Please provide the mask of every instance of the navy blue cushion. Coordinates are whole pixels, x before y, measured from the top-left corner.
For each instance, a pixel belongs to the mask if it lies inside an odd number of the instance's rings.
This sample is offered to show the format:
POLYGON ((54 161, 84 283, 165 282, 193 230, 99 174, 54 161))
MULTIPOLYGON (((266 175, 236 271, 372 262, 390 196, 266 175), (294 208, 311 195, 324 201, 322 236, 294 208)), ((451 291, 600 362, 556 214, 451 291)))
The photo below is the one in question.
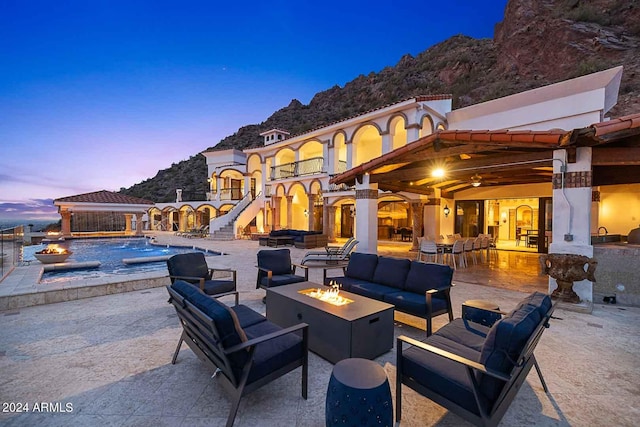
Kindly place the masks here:
POLYGON ((372 281, 376 283, 392 287, 399 289, 403 289, 411 263, 408 259, 394 258, 390 257, 380 256, 376 267, 372 281))
POLYGON ((299 276, 292 274, 283 274, 279 275, 273 275, 271 281, 270 286, 267 277, 263 277, 260 282, 260 285, 264 287, 273 287, 285 285, 295 283, 302 282, 306 280, 303 276, 299 276))
MULTIPOLYGON (((418 294, 406 291, 396 291, 396 292, 385 294, 383 301, 394 305, 397 310, 424 318, 427 316, 427 311, 426 298, 424 294, 418 294)), ((432 314, 437 312, 446 311, 448 307, 446 299, 434 296, 432 298, 432 314)))
POLYGON ((378 261, 378 256, 375 254, 368 254, 355 252, 350 255, 349 263, 346 272, 346 276, 357 279, 372 281, 378 261))
POLYGON ((348 277, 342 276, 337 277, 329 277, 325 279, 324 284, 328 286, 333 281, 341 286, 342 289, 346 291, 350 291, 351 286, 355 284, 367 284, 372 282, 364 280, 348 277))
MULTIPOLYGON (((495 323, 487 335, 480 357, 480 363, 484 365, 489 369, 493 369, 504 373, 509 374, 515 365, 526 343, 540 322, 541 316, 535 306, 527 304, 495 323)), ((505 383, 488 376, 480 375, 480 390, 489 399, 493 401, 499 394, 505 383)))
MULTIPOLYGON (((479 416, 472 390, 472 385, 466 370, 464 366, 430 352, 414 347, 410 347, 402 351, 402 374, 411 377, 419 383, 456 403, 479 416)), ((477 362, 479 358, 479 353, 468 347, 436 335, 431 335, 425 342, 458 355, 477 362)), ((481 397, 481 404, 486 408, 488 403, 481 397)))
POLYGON ((387 294, 397 292, 399 289, 392 287, 370 282, 360 281, 360 282, 351 284, 349 291, 356 294, 382 301, 387 294))
POLYGON ((236 315, 238 319, 241 328, 245 329, 256 324, 267 320, 265 317, 248 307, 241 304, 239 305, 229 307, 236 315))
MULTIPOLYGON (((214 295, 227 292, 235 291, 236 287, 235 283, 231 280, 207 280, 204 284, 204 292, 209 295, 214 295)), ((199 283, 194 283, 194 286, 199 286, 199 283)))
MULTIPOLYGON (((204 256, 203 252, 194 252, 192 253, 178 254, 171 257, 167 260, 167 265, 170 276, 177 276, 203 278, 209 279, 209 269, 204 256)), ((197 283, 199 280, 186 280, 191 283, 197 283)), ((171 279, 173 284, 174 279, 171 279)))
POLYGON ((197 308, 214 321, 221 343, 224 348, 229 348, 247 340, 245 334, 241 327, 238 319, 235 313, 224 304, 215 299, 208 296, 192 285, 184 281, 176 280, 172 286, 172 288, 182 295, 197 308))
POLYGON ((518 306, 515 311, 523 305, 528 304, 532 305, 536 307, 541 317, 544 317, 552 306, 552 302, 550 296, 547 294, 535 291, 531 294, 523 299, 518 306))
POLYGON ((262 250, 257 253, 258 266, 264 269, 271 270, 273 275, 290 274, 292 269, 291 263, 290 250, 286 248, 284 249, 266 250, 262 250))
POLYGON ((282 230, 274 230, 270 232, 270 236, 272 237, 287 236, 289 235, 289 230, 285 229, 280 229, 282 230))
POLYGON ((433 289, 442 290, 450 287, 453 275, 453 269, 446 265, 431 263, 412 261, 406 280, 404 287, 405 290, 425 295, 428 290, 433 289))
MULTIPOLYGON (((280 337, 266 341, 257 345, 253 356, 253 364, 247 382, 249 384, 293 362, 302 358, 304 349, 302 343, 302 338, 295 333, 290 333, 280 337)), ((249 339, 259 337, 283 329, 268 321, 259 323, 247 328, 245 331, 249 339)))
POLYGON ((476 351, 481 352, 486 337, 490 328, 476 323, 467 321, 459 318, 454 320, 438 330, 434 334, 474 349, 476 351))

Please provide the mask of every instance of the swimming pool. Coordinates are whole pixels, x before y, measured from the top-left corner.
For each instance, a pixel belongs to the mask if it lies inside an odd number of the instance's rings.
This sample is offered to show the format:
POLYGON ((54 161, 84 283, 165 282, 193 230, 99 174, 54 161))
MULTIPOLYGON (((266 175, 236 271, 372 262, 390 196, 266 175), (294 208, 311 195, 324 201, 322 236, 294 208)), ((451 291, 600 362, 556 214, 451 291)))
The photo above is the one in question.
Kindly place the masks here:
MULTIPOLYGON (((128 264, 123 263, 123 259, 165 256, 181 253, 198 252, 204 252, 208 255, 221 255, 217 252, 190 247, 162 246, 151 244, 147 238, 103 238, 99 239, 74 239, 60 242, 73 253, 65 262, 76 262, 98 261, 102 264, 98 268, 44 272, 40 284, 55 283, 62 281, 99 278, 109 275, 124 275, 134 273, 152 272, 166 269, 166 261, 160 261, 144 263, 128 264)), ((23 260, 38 263, 33 253, 45 249, 46 243, 41 245, 25 246, 23 252, 23 260)))

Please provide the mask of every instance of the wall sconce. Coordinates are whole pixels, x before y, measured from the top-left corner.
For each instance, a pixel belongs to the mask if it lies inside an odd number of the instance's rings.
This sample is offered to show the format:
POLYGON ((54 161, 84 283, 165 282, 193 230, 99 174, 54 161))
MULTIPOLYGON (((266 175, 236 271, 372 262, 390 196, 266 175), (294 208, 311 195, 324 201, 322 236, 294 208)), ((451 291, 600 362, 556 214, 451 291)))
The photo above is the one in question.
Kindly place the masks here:
POLYGON ((307 217, 308 217, 309 213, 307 209, 305 209, 304 212, 304 216, 307 217))
POLYGON ((445 205, 444 209, 443 207, 443 212, 446 218, 450 213, 450 207, 449 209, 448 205, 445 205))
POLYGON ((350 206, 350 212, 352 217, 355 217, 356 213, 356 210, 354 206, 350 206))
POLYGON ((505 212, 503 212, 501 218, 502 218, 502 222, 505 223, 507 222, 507 217, 505 212))

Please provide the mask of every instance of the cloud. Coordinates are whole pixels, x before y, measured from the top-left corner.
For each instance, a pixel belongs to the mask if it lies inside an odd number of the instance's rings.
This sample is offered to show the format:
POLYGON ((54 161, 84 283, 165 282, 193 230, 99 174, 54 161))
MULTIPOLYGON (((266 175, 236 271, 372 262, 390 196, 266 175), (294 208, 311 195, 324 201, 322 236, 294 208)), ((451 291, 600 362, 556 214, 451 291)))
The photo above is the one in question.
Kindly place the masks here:
POLYGON ((57 207, 53 205, 53 199, 30 199, 23 201, 0 201, 0 218, 11 219, 25 218, 26 219, 36 219, 41 218, 45 219, 58 217, 57 207))

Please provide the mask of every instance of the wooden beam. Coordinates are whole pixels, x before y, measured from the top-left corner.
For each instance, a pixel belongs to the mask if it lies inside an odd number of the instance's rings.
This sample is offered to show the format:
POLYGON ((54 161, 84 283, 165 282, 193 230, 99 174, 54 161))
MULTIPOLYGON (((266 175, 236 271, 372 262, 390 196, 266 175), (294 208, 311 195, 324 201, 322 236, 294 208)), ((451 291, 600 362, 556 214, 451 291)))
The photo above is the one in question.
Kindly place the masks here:
POLYGON ((617 147, 613 148, 597 147, 592 148, 592 165, 595 166, 622 165, 640 165, 640 148, 636 147, 617 147))

